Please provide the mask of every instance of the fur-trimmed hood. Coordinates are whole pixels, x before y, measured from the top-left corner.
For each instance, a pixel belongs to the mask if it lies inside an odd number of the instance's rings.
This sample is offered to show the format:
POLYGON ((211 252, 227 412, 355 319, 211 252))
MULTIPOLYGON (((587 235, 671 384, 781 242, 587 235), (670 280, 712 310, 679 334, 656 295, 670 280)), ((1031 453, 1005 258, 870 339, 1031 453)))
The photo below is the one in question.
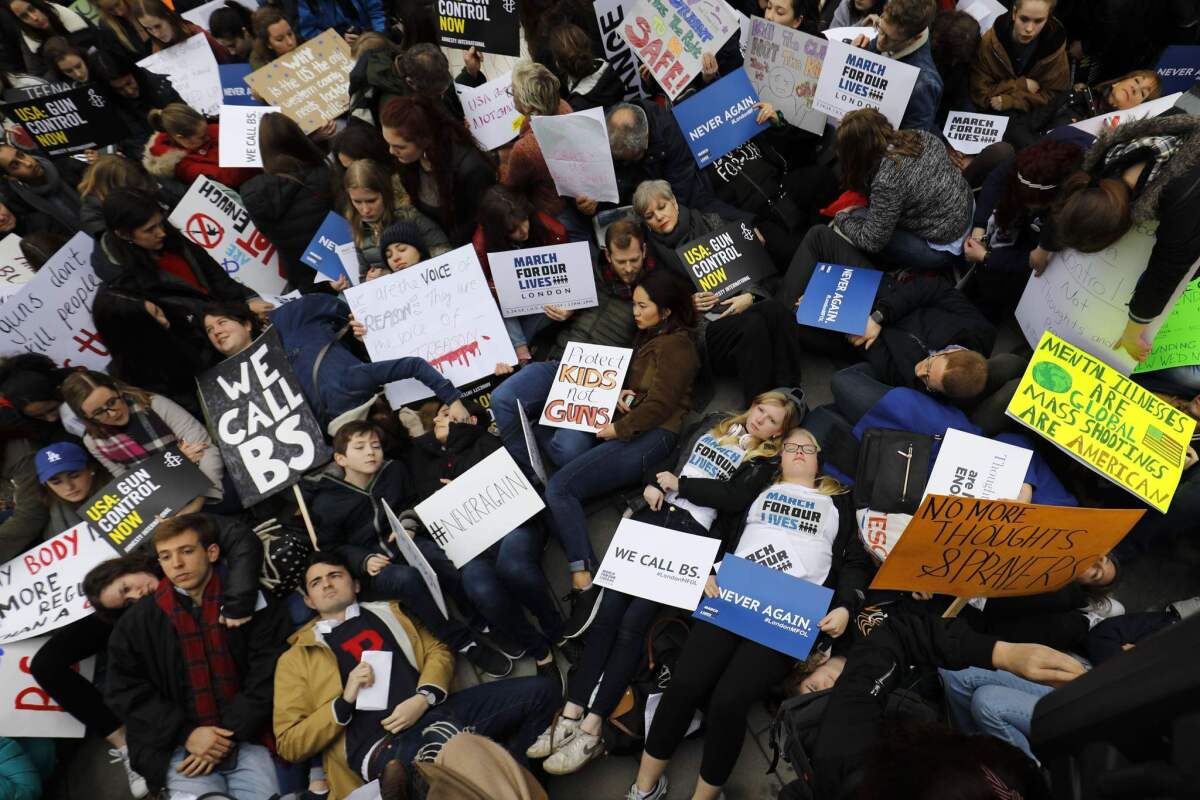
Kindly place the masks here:
POLYGON ((144 150, 142 163, 149 173, 155 177, 173 179, 177 167, 189 154, 187 150, 176 145, 167 133, 158 131, 147 143, 144 150))
POLYGON ((1113 147, 1138 138, 1152 136, 1180 136, 1181 142, 1175 153, 1134 201, 1132 208, 1132 218, 1136 224, 1157 219, 1161 194, 1170 182, 1200 164, 1200 116, 1173 114, 1174 115, 1152 117, 1125 123, 1113 129, 1102 132, 1096 142, 1086 153, 1082 169, 1093 175, 1102 175, 1104 155, 1113 147))

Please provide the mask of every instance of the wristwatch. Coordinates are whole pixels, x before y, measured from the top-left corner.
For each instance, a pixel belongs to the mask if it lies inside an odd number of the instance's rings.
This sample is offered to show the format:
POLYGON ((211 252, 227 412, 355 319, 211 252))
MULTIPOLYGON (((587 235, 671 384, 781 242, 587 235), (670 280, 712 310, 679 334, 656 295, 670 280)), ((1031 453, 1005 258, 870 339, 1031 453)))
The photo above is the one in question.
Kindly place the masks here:
POLYGON ((418 689, 417 693, 423 696, 430 707, 436 705, 437 701, 436 697, 433 692, 426 689, 418 689))
POLYGON ((879 325, 883 324, 884 317, 881 310, 873 310, 869 316, 872 321, 879 325))

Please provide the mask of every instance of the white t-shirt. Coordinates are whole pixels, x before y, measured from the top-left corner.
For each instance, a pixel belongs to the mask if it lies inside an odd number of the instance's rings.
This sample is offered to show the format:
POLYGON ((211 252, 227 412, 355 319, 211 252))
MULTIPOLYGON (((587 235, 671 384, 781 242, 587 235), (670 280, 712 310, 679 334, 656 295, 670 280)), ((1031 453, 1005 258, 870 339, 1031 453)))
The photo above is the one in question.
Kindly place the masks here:
POLYGON ((762 492, 751 506, 746 518, 747 522, 734 555, 817 584, 822 584, 828 576, 832 561, 832 548, 839 529, 839 513, 831 498, 813 489, 792 483, 776 483, 762 492))
MULTIPOLYGON (((682 477, 722 480, 727 480, 743 461, 746 452, 737 442, 723 446, 710 430, 698 438, 680 475, 682 477)), ((678 508, 688 511, 706 530, 710 528, 718 512, 711 508, 699 506, 679 496, 677 492, 671 491, 666 494, 666 501, 678 508)))

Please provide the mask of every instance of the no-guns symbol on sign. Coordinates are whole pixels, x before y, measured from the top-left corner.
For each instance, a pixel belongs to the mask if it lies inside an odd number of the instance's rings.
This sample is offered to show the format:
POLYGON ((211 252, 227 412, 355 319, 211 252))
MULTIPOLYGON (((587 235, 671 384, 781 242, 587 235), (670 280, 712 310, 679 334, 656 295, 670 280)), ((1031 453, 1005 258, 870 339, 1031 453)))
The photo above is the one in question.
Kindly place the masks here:
POLYGON ((207 249, 216 248, 220 243, 224 233, 223 228, 211 217, 203 213, 195 213, 188 219, 185 229, 186 234, 196 243, 207 249))

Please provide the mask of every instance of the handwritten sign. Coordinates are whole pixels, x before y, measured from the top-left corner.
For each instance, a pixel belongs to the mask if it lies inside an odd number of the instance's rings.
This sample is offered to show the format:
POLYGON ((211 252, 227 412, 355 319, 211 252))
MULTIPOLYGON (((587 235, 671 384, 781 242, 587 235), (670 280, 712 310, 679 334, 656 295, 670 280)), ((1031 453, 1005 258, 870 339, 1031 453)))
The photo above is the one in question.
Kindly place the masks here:
MULTIPOLYGON (((183 18, 207 30, 210 28, 210 18, 215 11, 226 6, 226 0, 211 0, 180 14, 183 18)), ((255 0, 234 0, 251 14, 258 6, 255 0)))
MULTIPOLYGON (((34 656, 50 637, 40 637, 2 645, 0 649, 0 684, 3 694, 0 698, 0 736, 19 737, 81 738, 85 736, 85 725, 58 705, 33 678, 30 665, 34 656)), ((94 671, 94 657, 90 657, 73 666, 81 676, 90 681, 94 671)))
POLYGON ((1140 363, 1134 370, 1135 374, 1180 366, 1200 365, 1200 280, 1193 280, 1173 307, 1153 341, 1153 347, 1145 362, 1140 363))
POLYGON ((106 97, 94 88, 81 87, 41 98, 3 104, 3 113, 10 119, 22 125, 45 154, 52 158, 104 147, 119 141, 130 134, 118 115, 114 114, 106 97))
POLYGON ((525 117, 514 108, 512 93, 512 72, 474 88, 455 83, 454 87, 462 106, 469 129, 480 147, 485 150, 493 150, 512 140, 519 134, 525 117))
POLYGON ((566 244, 487 254, 503 317, 511 317, 540 313, 547 304, 566 309, 576 309, 596 306, 598 302, 590 250, 587 242, 571 242, 566 244))
POLYGON ((442 46, 457 49, 476 47, 483 51, 514 57, 521 56, 519 38, 520 24, 515 0, 437 0, 439 42, 442 46))
POLYGON ((20 248, 21 237, 14 233, 10 233, 0 240, 0 300, 15 293, 33 278, 35 274, 20 248))
POLYGON ((739 69, 725 76, 673 108, 676 121, 699 167, 703 168, 768 128, 769 124, 757 122, 759 99, 744 69, 739 69))
POLYGON ((598 107, 570 114, 550 116, 536 116, 531 119, 531 126, 559 195, 566 197, 585 197, 604 202, 619 203, 619 195, 603 110, 598 107))
POLYGON ((826 115, 813 109, 813 100, 828 44, 827 40, 755 16, 749 19, 750 33, 746 61, 746 71, 760 99, 773 105, 784 117, 789 124, 815 134, 822 134, 826 121, 826 115))
POLYGON ((715 54, 739 29, 738 20, 729 5, 721 0, 637 0, 630 9, 620 33, 672 101, 701 73, 703 52, 715 54))
POLYGON ((604 49, 605 60, 620 77, 625 87, 624 101, 630 101, 645 96, 637 69, 637 61, 628 43, 621 37, 620 30, 626 16, 622 0, 596 0, 593 4, 604 49))
POLYGON ((744 222, 731 224, 680 247, 676 251, 683 263, 689 277, 699 292, 712 292, 722 301, 747 288, 751 284, 772 274, 774 267, 769 255, 759 242, 753 230, 744 222))
POLYGON ((549 390, 539 423, 544 425, 594 433, 612 422, 632 353, 631 349, 592 344, 568 342, 549 390))
POLYGON ((810 279, 797 311, 797 321, 802 324, 859 336, 864 335, 882 276, 881 272, 872 269, 819 263, 810 279))
POLYGON ((942 134, 952 147, 963 154, 975 155, 992 144, 1001 141, 1009 120, 1007 116, 994 115, 963 111, 950 111, 942 134))
POLYGON ((879 110, 895 127, 899 127, 920 71, 918 68, 842 42, 830 41, 813 100, 813 108, 839 121, 845 114, 857 109, 870 107, 879 110))
POLYGON ((1008 11, 1007 7, 996 0, 959 0, 955 9, 962 11, 973 17, 979 23, 981 35, 991 29, 997 19, 1008 11))
POLYGON ((308 134, 345 113, 349 107, 349 75, 354 63, 347 42, 330 28, 293 51, 278 58, 246 77, 246 82, 257 95, 273 105, 278 106, 308 134))
POLYGON ((691 611, 696 609, 719 546, 718 539, 679 532, 626 518, 621 520, 595 576, 595 583, 600 586, 691 611))
POLYGON ((259 140, 259 131, 260 123, 264 115, 271 112, 279 112, 281 108, 274 106, 222 105, 220 109, 219 144, 219 163, 221 167, 263 167, 259 140))
POLYGON ((1179 482, 1189 443, 1197 421, 1171 406, 1087 352, 1073 346, 1048 331, 1042 337, 1006 411, 1011 418, 1033 430, 1083 464, 1165 513, 1179 482))
POLYGON ((197 33, 180 43, 150 55, 138 61, 137 65, 153 73, 166 76, 176 91, 187 104, 205 116, 214 116, 218 114, 222 101, 220 70, 204 33, 197 33))
POLYGON ((339 249, 348 246, 353 251, 353 234, 348 221, 335 211, 331 211, 317 230, 300 259, 303 263, 332 280, 345 276, 353 286, 359 282, 359 271, 356 263, 348 269, 339 249))

